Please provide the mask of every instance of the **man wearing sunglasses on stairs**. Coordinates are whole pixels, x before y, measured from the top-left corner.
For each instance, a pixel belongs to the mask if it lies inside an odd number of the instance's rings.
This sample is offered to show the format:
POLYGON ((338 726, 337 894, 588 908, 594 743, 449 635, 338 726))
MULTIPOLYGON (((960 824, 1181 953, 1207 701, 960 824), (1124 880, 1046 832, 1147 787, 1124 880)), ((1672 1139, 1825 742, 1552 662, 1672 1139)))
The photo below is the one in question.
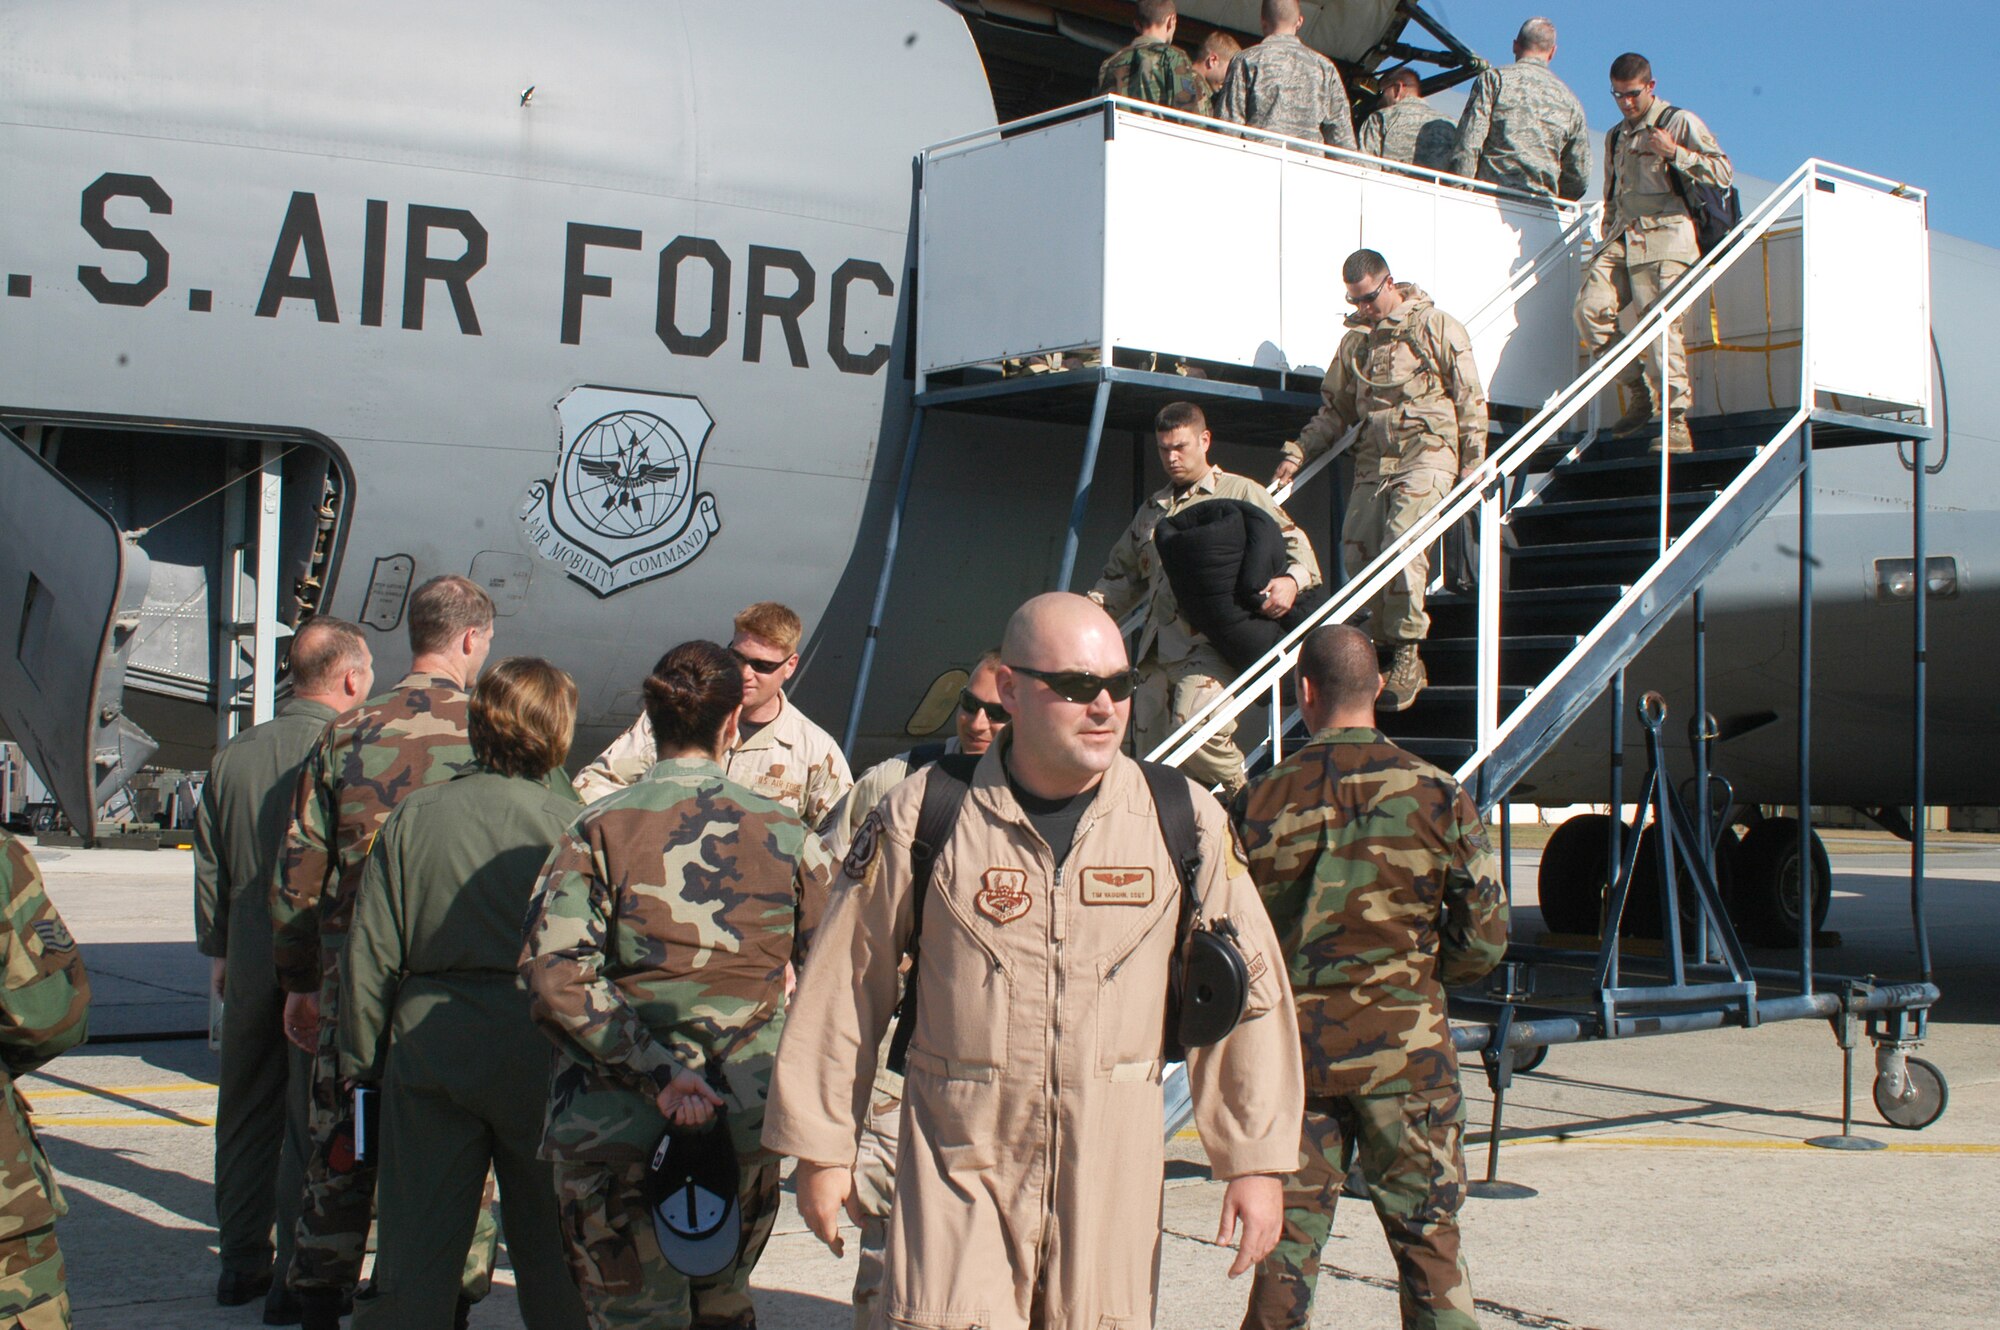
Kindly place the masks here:
MULTIPOLYGON (((1147 612, 1133 650, 1140 679, 1130 718, 1134 755, 1144 758, 1221 692, 1238 673, 1215 646, 1183 613, 1154 539, 1159 525, 1196 504, 1219 498, 1251 504, 1274 519, 1284 542, 1286 569, 1263 586, 1261 613, 1274 621, 1290 612, 1298 595, 1319 585, 1320 569, 1309 540, 1257 481, 1225 471, 1208 460, 1212 437, 1202 408, 1190 402, 1172 402, 1160 409, 1155 422, 1158 454, 1168 482, 1143 505, 1113 549, 1101 576, 1088 594, 1117 621, 1142 604, 1147 612)), ((1245 783, 1244 756, 1234 741, 1235 722, 1229 722, 1181 765, 1187 774, 1206 786, 1220 785, 1226 798, 1245 783)))
MULTIPOLYGON (((820 826, 854 781, 836 741, 791 703, 782 688, 796 670, 803 625, 794 611, 776 602, 757 602, 736 615, 729 649, 740 666, 744 684, 744 704, 736 746, 724 756, 727 778, 794 809, 809 828, 820 826)), ((574 789, 586 805, 638 780, 655 764, 656 746, 650 722, 642 711, 637 721, 574 779, 574 789)))

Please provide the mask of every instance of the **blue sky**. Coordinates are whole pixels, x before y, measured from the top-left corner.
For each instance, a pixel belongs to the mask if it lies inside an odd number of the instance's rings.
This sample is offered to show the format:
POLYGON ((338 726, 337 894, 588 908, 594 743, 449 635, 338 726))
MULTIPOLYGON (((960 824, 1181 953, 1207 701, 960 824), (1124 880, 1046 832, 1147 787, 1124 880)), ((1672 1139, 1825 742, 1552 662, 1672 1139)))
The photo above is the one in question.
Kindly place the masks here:
POLYGON ((1686 0, 1644 6, 1605 0, 1523 0, 1506 6, 1490 0, 1426 0, 1426 9, 1483 56, 1504 64, 1521 20, 1538 12, 1558 25, 1556 69, 1577 93, 1599 133, 1618 116, 1608 95, 1608 67, 1617 54, 1633 49, 1649 57, 1662 97, 1700 113, 1742 172, 1776 182, 1813 155, 1930 190, 1932 228, 2000 248, 2000 115, 1990 97, 1993 52, 2000 47, 2000 3, 1952 0, 1922 6, 1841 0, 1686 0))

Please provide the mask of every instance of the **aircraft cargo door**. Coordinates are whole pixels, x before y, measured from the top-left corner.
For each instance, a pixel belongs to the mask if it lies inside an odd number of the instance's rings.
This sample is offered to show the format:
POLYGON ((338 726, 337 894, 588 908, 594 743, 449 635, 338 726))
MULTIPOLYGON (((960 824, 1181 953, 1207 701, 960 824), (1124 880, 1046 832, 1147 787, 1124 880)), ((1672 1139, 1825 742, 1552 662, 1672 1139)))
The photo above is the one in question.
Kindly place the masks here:
POLYGON ((0 724, 23 749, 75 830, 90 837, 97 807, 134 775, 157 747, 152 738, 122 713, 125 672, 150 578, 150 560, 106 512, 9 430, 0 433, 0 610, 0 724))

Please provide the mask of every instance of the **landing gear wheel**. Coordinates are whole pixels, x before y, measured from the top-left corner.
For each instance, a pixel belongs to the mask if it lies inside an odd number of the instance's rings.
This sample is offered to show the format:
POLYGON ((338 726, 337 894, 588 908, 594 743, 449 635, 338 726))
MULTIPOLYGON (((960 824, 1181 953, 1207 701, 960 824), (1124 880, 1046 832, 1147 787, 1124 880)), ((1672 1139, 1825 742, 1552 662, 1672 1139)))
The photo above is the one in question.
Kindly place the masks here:
POLYGON ((1537 881, 1540 912, 1546 927, 1551 933, 1595 935, 1599 929, 1605 889, 1609 826, 1609 815, 1590 813, 1567 818, 1551 835, 1542 853, 1537 881))
POLYGON ((1874 1101, 1878 1111, 1888 1125, 1909 1130, 1920 1130, 1934 1123, 1943 1113, 1948 1103, 1948 1086, 1942 1072, 1927 1060, 1910 1055, 1905 1061, 1908 1094, 1898 1101, 1886 1097, 1879 1076, 1874 1085, 1874 1101))
MULTIPOLYGON (((1798 822, 1793 818, 1767 818, 1753 825, 1743 837, 1736 855, 1731 911, 1740 934, 1749 945, 1771 948, 1794 948, 1798 945, 1801 890, 1799 881, 1798 822)), ((1817 833, 1811 835, 1813 887, 1812 928, 1816 933, 1824 924, 1831 898, 1830 860, 1817 833)))

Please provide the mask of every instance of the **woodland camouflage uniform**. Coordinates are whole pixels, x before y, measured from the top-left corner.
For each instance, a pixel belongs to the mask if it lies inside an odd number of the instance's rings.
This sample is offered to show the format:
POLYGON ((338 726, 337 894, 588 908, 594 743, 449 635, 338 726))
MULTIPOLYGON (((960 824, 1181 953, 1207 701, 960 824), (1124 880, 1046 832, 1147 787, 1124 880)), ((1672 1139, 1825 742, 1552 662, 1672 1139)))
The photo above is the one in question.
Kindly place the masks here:
POLYGON ((1529 53, 1507 67, 1486 69, 1475 83, 1460 117, 1456 160, 1450 167, 1457 174, 1506 187, 1578 201, 1586 192, 1589 149, 1585 110, 1570 88, 1550 68, 1547 56, 1529 53))
POLYGON ((1199 75, 1189 57, 1180 48, 1162 38, 1141 35, 1100 64, 1096 95, 1114 94, 1198 115, 1210 115, 1212 94, 1206 82, 1199 75))
POLYGON ((558 1046, 540 1154, 555 1162, 559 1204, 571 1268, 595 1329, 755 1326, 747 1282, 772 1228, 778 1205, 778 1157, 760 1146, 765 1101, 784 1020, 785 967, 802 949, 825 904, 833 864, 822 844, 791 808, 735 783, 708 757, 662 759, 636 783, 593 804, 556 844, 530 907, 520 971, 534 997, 533 1016, 558 1046), (736 1263, 716 1276, 690 1281, 665 1263, 646 1212, 642 1184, 646 1163, 665 1128, 655 1097, 683 1067, 706 1073, 725 1098, 724 1114, 741 1165, 742 1246, 736 1263))
POLYGON ((1249 867, 1272 918, 1298 1006, 1307 1096, 1299 1172, 1287 1182, 1284 1230, 1279 1245, 1257 1270, 1243 1326, 1263 1330, 1309 1326, 1320 1252, 1330 1233, 1334 1203, 1356 1153, 1401 1277, 1403 1326, 1465 1330, 1477 1326, 1456 1221, 1464 1193, 1463 1106, 1443 990, 1486 975, 1506 951, 1507 909, 1499 869, 1472 801, 1452 779, 1368 729, 1327 729, 1244 791, 1236 810, 1249 867))
POLYGON ((52 1168, 30 1124, 30 1109, 15 1081, 85 1039, 91 988, 76 944, 44 890, 38 870, 25 845, 0 830, 0 906, 6 913, 0 928, 0 1088, 6 1103, 0 1115, 0 1324, 25 1330, 67 1330, 71 1323, 64 1264, 53 1226, 68 1209, 52 1168))
MULTIPOLYGON (((309 1114, 312 1148, 289 1285, 295 1289, 352 1290, 359 1281, 375 1192, 376 1168, 353 1160, 352 1104, 340 1088, 337 1039, 341 982, 340 966, 356 894, 374 837, 398 803, 415 789, 450 779, 473 762, 467 731, 469 697, 454 679, 415 673, 332 723, 302 771, 271 900, 275 967, 287 993, 319 993, 320 1019, 309 1114)), ((466 1295, 482 1298, 490 1284, 495 1231, 487 1214, 467 1266, 466 1295)))

